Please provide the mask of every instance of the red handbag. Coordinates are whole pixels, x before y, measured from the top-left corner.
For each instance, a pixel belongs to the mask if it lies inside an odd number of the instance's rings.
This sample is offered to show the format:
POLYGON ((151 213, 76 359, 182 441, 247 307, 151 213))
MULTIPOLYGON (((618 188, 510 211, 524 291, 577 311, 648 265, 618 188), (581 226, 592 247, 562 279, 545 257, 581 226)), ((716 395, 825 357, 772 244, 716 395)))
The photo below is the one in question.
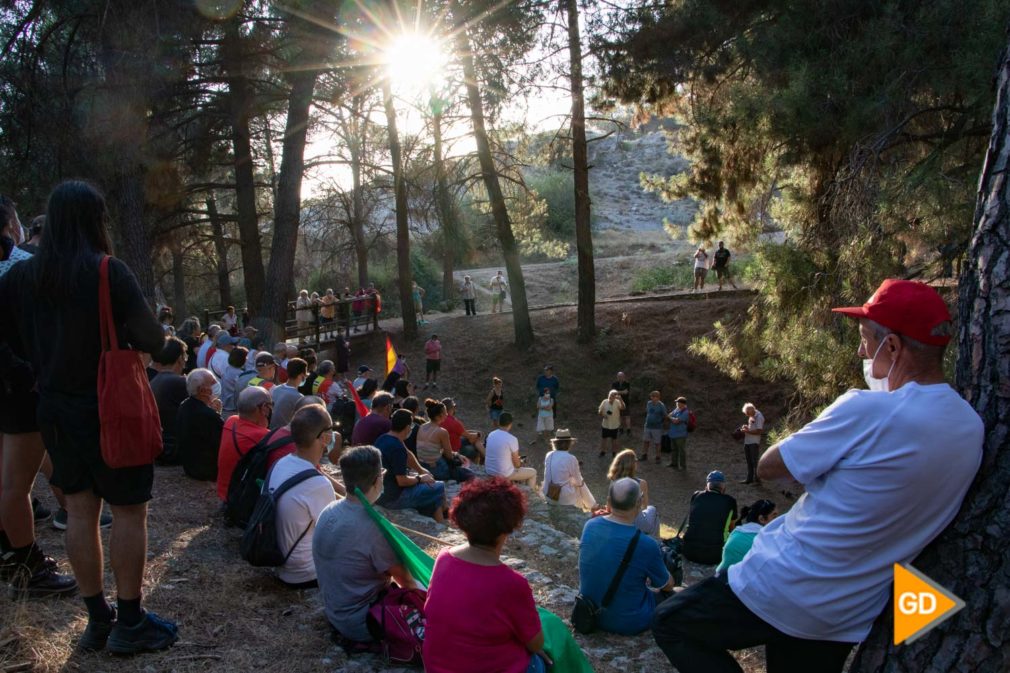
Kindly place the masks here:
POLYGON ((102 346, 98 374, 98 406, 101 432, 100 439, 102 460, 111 468, 125 468, 152 464, 163 449, 159 411, 138 351, 127 349, 120 349, 112 310, 108 268, 110 257, 105 255, 100 264, 99 275, 99 316, 102 346))

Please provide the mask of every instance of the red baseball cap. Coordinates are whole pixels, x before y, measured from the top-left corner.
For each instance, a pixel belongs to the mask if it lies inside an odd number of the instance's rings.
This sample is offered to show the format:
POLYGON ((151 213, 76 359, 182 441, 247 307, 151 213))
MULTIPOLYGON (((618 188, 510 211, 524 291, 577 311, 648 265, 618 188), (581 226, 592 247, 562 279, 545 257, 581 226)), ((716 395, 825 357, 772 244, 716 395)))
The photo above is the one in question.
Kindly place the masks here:
POLYGON ((835 308, 831 310, 851 317, 869 319, 893 331, 925 344, 937 346, 947 345, 951 337, 947 334, 934 332, 939 325, 952 320, 945 302, 935 289, 921 282, 896 279, 886 279, 863 306, 835 308))

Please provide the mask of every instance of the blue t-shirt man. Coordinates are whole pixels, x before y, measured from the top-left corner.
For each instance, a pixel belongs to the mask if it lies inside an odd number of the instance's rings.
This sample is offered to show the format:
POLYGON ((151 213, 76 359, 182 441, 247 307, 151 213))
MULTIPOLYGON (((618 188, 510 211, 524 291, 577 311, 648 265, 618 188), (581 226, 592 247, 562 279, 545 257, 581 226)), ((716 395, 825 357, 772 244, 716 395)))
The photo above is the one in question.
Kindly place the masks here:
POLYGON ((667 408, 663 402, 651 400, 647 402, 645 427, 651 429, 661 429, 663 425, 663 421, 667 413, 667 408))
POLYGON ((680 423, 671 423, 668 431, 668 435, 671 439, 675 439, 687 436, 688 432, 689 411, 686 406, 681 409, 678 405, 669 415, 671 419, 678 419, 680 423))
POLYGON ((399 438, 387 433, 382 435, 376 439, 373 445, 382 453, 382 465, 386 471, 383 477, 383 491, 376 503, 384 506, 397 501, 403 488, 397 482, 396 476, 406 476, 408 472, 407 450, 404 444, 399 438))
MULTIPOLYGON (((655 590, 664 587, 670 580, 658 543, 649 536, 641 535, 629 565, 619 585, 612 603, 599 615, 598 626, 603 631, 626 635, 639 634, 650 627, 656 605, 655 594, 646 583, 647 579, 655 590)), ((579 565, 580 577, 580 593, 600 605, 605 594, 637 529, 635 525, 618 523, 603 517, 588 520, 581 536, 579 565)))

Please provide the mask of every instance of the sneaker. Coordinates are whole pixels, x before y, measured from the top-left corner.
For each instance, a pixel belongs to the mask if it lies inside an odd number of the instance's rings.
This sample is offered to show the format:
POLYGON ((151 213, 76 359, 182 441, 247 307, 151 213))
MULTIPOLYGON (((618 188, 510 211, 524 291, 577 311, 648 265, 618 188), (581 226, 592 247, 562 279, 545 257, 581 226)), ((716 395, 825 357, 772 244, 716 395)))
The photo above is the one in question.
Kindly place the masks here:
POLYGON ((31 504, 33 512, 34 521, 37 523, 47 520, 52 514, 51 510, 44 506, 38 498, 33 498, 31 504))
POLYGON ((116 614, 114 607, 111 621, 99 621, 89 620, 85 630, 81 638, 77 644, 77 649, 81 651, 90 652, 100 651, 105 648, 111 632, 116 623, 116 614))
MULTIPOLYGON (((53 517, 52 523, 53 527, 59 530, 67 530, 67 521, 68 515, 66 509, 60 508, 53 517)), ((100 528, 105 529, 109 528, 112 524, 113 519, 112 514, 103 510, 103 511, 100 517, 100 528)))
POLYGON ((117 621, 112 627, 107 643, 108 650, 114 654, 127 655, 162 650, 172 646, 178 639, 178 628, 175 623, 164 619, 152 612, 145 612, 144 617, 141 622, 133 626, 127 626, 117 621))

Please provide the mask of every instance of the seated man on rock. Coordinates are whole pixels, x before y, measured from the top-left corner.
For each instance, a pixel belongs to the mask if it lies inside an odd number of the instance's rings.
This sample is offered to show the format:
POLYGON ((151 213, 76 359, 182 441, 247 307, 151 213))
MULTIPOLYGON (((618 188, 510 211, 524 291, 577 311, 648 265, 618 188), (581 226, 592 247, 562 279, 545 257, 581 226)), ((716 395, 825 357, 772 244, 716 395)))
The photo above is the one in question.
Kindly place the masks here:
POLYGON ((398 409, 391 415, 391 430, 377 439, 374 444, 381 452, 384 471, 383 482, 383 492, 376 504, 392 509, 413 509, 440 522, 444 521, 446 507, 444 482, 435 480, 432 474, 421 466, 414 454, 407 450, 404 441, 411 431, 414 415, 407 409, 398 409))
POLYGON ((724 474, 720 471, 716 470, 709 473, 705 490, 696 492, 692 495, 686 530, 684 534, 683 551, 684 557, 693 562, 705 565, 714 565, 720 563, 724 544, 729 534, 732 523, 737 517, 737 504, 735 499, 725 493, 726 484, 724 474))
POLYGON ((394 580, 402 588, 413 588, 415 584, 376 524, 369 516, 355 492, 358 488, 370 504, 380 497, 383 488, 382 453, 372 446, 359 446, 348 449, 340 456, 339 463, 348 497, 328 505, 319 516, 312 544, 312 552, 327 619, 337 638, 357 643, 367 643, 373 640, 366 623, 369 609, 394 580))
POLYGON ((519 440, 510 432, 513 422, 513 417, 511 413, 506 411, 499 416, 497 429, 488 434, 486 442, 486 459, 485 468, 488 476, 500 476, 534 489, 538 474, 534 468, 523 466, 519 451, 519 440))
POLYGON ((335 500, 334 489, 329 479, 319 471, 319 464, 324 454, 332 445, 334 434, 331 417, 322 405, 308 405, 295 412, 289 428, 295 445, 295 452, 280 459, 270 471, 266 487, 270 492, 277 489, 290 479, 296 479, 301 473, 315 470, 317 474, 296 483, 285 491, 276 504, 277 543, 280 549, 288 555, 285 563, 278 568, 278 577, 286 587, 299 589, 317 586, 316 571, 312 553, 312 544, 316 523, 323 510, 335 500))
POLYGON ((175 415, 174 429, 178 450, 178 456, 186 475, 196 480, 213 481, 217 479, 218 471, 218 454, 223 424, 221 416, 222 404, 215 394, 216 379, 209 369, 199 368, 191 371, 186 378, 186 386, 188 397, 180 405, 175 415))
POLYGON ((451 447, 453 451, 460 453, 473 462, 483 462, 485 450, 481 431, 467 430, 462 422, 458 419, 456 402, 450 396, 441 400, 448 413, 441 426, 449 433, 451 447))
POLYGON ((656 540, 638 531, 636 520, 641 509, 641 489, 636 479, 624 477, 611 483, 608 494, 609 515, 587 520, 581 537, 579 563, 580 593, 599 606, 618 572, 625 554, 634 545, 630 559, 611 602, 599 615, 597 625, 600 630, 625 635, 637 634, 649 628, 656 608, 656 590, 672 591, 674 582, 664 563, 662 553, 656 540))

